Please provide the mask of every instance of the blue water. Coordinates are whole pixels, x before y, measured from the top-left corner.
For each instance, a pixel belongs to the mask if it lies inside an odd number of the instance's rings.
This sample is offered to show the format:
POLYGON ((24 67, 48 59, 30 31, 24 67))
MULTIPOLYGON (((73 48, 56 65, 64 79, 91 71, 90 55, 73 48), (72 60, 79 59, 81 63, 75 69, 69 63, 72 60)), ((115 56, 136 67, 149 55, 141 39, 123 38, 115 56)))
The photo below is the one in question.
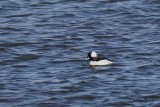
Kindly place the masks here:
POLYGON ((0 3, 0 107, 159 107, 160 105, 160 50, 160 2, 157 0, 51 0, 1 0, 0 3), (93 50, 104 55, 114 63, 108 66, 92 68, 89 66, 89 62, 85 60, 88 52, 93 50))

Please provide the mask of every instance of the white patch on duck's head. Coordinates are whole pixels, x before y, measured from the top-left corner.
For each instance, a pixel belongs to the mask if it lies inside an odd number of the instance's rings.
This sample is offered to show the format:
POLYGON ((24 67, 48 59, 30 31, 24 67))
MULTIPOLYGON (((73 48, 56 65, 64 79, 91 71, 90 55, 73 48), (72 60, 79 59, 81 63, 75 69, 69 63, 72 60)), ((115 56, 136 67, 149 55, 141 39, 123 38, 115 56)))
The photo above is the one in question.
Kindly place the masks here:
POLYGON ((94 51, 91 52, 91 57, 97 57, 97 53, 94 51))

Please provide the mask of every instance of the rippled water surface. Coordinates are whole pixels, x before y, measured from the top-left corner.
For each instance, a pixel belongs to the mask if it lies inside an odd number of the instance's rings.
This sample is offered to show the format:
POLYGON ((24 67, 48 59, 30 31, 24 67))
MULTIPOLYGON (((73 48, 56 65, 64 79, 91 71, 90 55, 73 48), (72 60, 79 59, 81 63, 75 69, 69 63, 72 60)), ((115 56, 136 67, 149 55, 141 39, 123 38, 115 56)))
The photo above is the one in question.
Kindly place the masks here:
POLYGON ((159 107, 160 105, 160 50, 160 4, 159 0, 1 0, 0 3, 0 107, 159 107), (88 61, 85 60, 87 53, 93 50, 104 55, 109 59, 114 62, 112 65, 93 68, 90 67, 88 61))

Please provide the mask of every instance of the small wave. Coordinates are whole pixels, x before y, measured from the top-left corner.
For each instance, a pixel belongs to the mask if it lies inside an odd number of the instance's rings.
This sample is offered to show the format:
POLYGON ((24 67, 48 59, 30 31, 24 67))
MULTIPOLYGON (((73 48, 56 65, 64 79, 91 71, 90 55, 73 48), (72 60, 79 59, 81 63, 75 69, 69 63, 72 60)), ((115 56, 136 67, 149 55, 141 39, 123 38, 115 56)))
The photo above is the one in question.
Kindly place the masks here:
POLYGON ((36 43, 26 42, 17 42, 15 43, 4 43, 0 44, 0 46, 5 47, 14 47, 25 46, 33 44, 34 44, 36 43))
POLYGON ((149 44, 153 44, 160 45, 160 40, 155 40, 151 42, 149 42, 149 44))
POLYGON ((0 52, 5 52, 7 50, 4 48, 0 48, 0 52))
POLYGON ((10 26, 1 28, 0 29, 8 31, 21 31, 22 29, 21 28, 9 27, 10 26))
POLYGON ((84 91, 80 88, 75 86, 63 86, 65 87, 60 87, 66 91, 64 92, 79 92, 84 91))
POLYGON ((25 55, 21 55, 17 57, 16 58, 15 56, 16 60, 21 61, 27 61, 36 60, 40 58, 40 56, 39 55, 31 54, 23 54, 25 55))
POLYGON ((81 100, 85 100, 92 101, 96 99, 96 97, 92 95, 82 95, 78 96, 72 96, 65 99, 70 99, 81 100))
POLYGON ((15 64, 11 67, 16 68, 23 68, 30 67, 28 65, 20 64, 15 64))
POLYGON ((7 18, 20 17, 28 17, 32 15, 33 14, 27 13, 21 13, 23 14, 18 14, 14 15, 16 14, 5 16, 7 18))

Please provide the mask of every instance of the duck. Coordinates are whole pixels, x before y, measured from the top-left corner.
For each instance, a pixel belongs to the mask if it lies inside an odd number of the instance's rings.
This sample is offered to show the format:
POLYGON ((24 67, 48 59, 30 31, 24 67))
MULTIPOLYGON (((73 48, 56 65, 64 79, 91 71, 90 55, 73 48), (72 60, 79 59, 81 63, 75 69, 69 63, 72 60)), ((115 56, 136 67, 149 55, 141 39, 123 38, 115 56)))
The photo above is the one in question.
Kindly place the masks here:
POLYGON ((105 57, 104 55, 98 54, 94 51, 92 51, 88 53, 88 58, 87 58, 89 61, 90 66, 100 66, 112 64, 114 62, 112 62, 105 57))

